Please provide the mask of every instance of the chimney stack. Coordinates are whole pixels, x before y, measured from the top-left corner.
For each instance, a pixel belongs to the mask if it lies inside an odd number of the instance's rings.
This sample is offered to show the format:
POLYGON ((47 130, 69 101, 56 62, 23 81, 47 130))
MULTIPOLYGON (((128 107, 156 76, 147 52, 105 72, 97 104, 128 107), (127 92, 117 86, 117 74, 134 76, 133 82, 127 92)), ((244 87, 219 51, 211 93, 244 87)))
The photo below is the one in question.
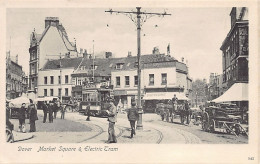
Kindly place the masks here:
POLYGON ((58 27, 59 23, 59 18, 57 17, 46 17, 45 20, 45 28, 48 26, 53 26, 58 27))
POLYGON ((126 57, 132 57, 131 51, 128 51, 128 56, 126 57))
POLYGON ((159 49, 158 47, 154 47, 152 53, 155 55, 159 55, 160 54, 159 49))
POLYGON ((16 62, 18 65, 18 53, 16 56, 16 62))
POLYGON ((85 49, 84 48, 83 58, 88 58, 87 50, 85 49))
POLYGON ((106 52, 105 55, 106 58, 111 58, 112 56, 112 52, 106 52))

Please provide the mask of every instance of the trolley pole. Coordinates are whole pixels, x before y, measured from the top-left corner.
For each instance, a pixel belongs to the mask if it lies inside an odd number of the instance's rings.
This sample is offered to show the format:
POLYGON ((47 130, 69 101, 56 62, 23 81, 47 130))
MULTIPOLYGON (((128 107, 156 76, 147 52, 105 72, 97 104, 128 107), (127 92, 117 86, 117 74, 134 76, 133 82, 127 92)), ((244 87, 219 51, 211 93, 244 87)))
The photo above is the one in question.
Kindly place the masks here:
POLYGON ((142 117, 143 111, 141 105, 141 39, 140 35, 141 31, 140 20, 141 16, 140 15, 140 11, 141 7, 136 7, 137 9, 137 51, 138 67, 137 73, 138 75, 138 99, 137 104, 139 116, 139 119, 137 120, 137 124, 136 128, 142 130, 143 128, 142 121, 142 117))
POLYGON ((118 13, 123 14, 130 18, 135 24, 137 28, 137 56, 138 68, 137 72, 138 76, 138 95, 137 104, 139 116, 137 123, 137 127, 135 127, 139 130, 141 130, 143 129, 142 120, 142 116, 143 112, 141 102, 141 27, 144 22, 147 22, 145 21, 153 16, 161 16, 172 15, 165 12, 163 13, 155 13, 141 12, 141 7, 136 7, 137 11, 133 11, 127 12, 129 11, 114 11, 111 9, 104 12, 109 12, 110 14, 115 13, 120 14, 118 13), (136 14, 136 18, 132 16, 136 14), (144 17, 140 17, 142 16, 140 15, 144 15, 144 17), (142 20, 140 19, 142 18, 142 20))

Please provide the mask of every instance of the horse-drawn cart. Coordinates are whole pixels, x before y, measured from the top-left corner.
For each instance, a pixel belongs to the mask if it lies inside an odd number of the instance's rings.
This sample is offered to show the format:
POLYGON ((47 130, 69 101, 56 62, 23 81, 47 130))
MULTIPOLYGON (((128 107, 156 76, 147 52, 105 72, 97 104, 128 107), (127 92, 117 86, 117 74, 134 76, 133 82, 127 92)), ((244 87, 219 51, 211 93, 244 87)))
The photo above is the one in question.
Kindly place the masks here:
POLYGON ((245 129, 241 126, 240 121, 241 123, 241 113, 239 108, 234 104, 228 104, 224 103, 217 106, 211 106, 207 107, 203 113, 202 118, 202 128, 204 131, 211 132, 219 131, 233 134, 237 136, 241 133, 248 135, 245 129))
POLYGON ((174 119, 178 117, 180 118, 180 123, 183 124, 184 124, 184 123, 186 119, 186 124, 189 124, 191 119, 191 110, 188 108, 184 106, 186 105, 182 104, 175 105, 175 109, 174 107, 171 117, 171 121, 172 123, 174 119))

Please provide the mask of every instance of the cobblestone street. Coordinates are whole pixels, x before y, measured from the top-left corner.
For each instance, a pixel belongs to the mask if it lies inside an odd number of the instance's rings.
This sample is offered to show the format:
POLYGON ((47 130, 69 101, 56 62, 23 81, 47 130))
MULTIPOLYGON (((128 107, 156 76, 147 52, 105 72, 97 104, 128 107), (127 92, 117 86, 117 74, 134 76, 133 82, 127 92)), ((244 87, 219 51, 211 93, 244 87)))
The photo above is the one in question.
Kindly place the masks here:
MULTIPOLYGON (((137 130, 136 135, 133 139, 130 139, 130 125, 126 117, 126 114, 118 114, 118 120, 115 127, 116 134, 119 144, 132 143, 142 143, 165 144, 197 144, 204 143, 208 144, 210 143, 221 144, 228 143, 239 144, 247 143, 248 141, 247 137, 241 135, 237 137, 233 135, 218 132, 214 133, 210 133, 202 131, 200 126, 196 126, 191 123, 188 125, 180 125, 177 119, 175 123, 169 123, 161 120, 159 115, 155 114, 143 114, 143 130, 137 130)), ((107 140, 108 134, 107 130, 108 128, 108 123, 106 118, 91 117, 91 121, 85 121, 86 117, 77 113, 66 113, 65 120, 61 120, 58 116, 53 123, 42 123, 42 119, 43 119, 41 111, 39 109, 39 120, 36 122, 37 132, 31 133, 34 137, 27 140, 20 141, 18 142, 31 143, 103 143, 107 140)), ((12 119, 11 121, 15 126, 15 131, 18 131, 18 119, 12 119)), ((26 120, 26 125, 27 133, 29 133, 29 127, 28 120, 26 120)))

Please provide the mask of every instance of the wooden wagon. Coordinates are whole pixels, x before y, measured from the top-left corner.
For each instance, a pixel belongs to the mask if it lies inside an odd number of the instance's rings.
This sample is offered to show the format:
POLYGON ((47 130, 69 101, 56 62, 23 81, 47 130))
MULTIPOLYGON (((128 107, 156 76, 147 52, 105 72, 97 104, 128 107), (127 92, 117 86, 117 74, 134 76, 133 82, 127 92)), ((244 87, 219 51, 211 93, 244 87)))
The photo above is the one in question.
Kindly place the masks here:
POLYGON ((241 126, 240 121, 241 123, 241 112, 239 108, 234 104, 221 104, 218 106, 211 106, 207 107, 203 113, 202 118, 202 128, 204 131, 211 132, 219 131, 233 134, 237 136, 241 133, 248 135, 245 129, 241 126))

